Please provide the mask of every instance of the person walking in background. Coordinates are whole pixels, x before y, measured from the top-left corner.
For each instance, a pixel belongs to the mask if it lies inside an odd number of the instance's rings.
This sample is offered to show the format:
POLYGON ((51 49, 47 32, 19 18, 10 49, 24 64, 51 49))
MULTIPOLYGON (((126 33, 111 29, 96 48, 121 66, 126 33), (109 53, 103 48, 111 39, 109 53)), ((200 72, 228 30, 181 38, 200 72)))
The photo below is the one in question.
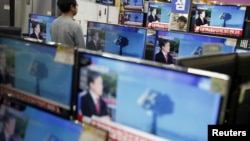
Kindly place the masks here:
POLYGON ((54 21, 51 25, 51 33, 52 41, 68 45, 79 48, 85 48, 85 44, 84 37, 81 25, 77 24, 73 19, 73 17, 77 14, 78 8, 77 9, 78 6, 76 0, 57 0, 57 5, 62 13, 61 16, 60 16, 56 19, 54 21))

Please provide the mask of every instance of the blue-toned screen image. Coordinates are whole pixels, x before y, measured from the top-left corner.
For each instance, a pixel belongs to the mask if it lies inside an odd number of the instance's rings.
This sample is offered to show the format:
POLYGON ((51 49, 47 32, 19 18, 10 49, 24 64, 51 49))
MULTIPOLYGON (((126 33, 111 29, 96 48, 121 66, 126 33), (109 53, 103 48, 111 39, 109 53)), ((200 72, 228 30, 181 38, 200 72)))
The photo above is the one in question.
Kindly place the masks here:
POLYGON ((93 31, 99 31, 99 38, 98 42, 102 45, 99 47, 98 48, 104 52, 125 56, 140 58, 143 58, 144 54, 144 49, 146 37, 146 29, 144 28, 124 26, 118 25, 114 25, 102 23, 92 22, 88 22, 87 44, 87 49, 95 50, 96 47, 93 47, 91 43, 93 39, 93 31))
MULTIPOLYGON (((210 36, 206 36, 194 34, 180 33, 165 31, 158 31, 157 36, 158 34, 158 38, 179 42, 178 44, 179 46, 178 53, 178 57, 184 57, 196 55, 202 55, 202 49, 205 43, 215 43, 220 44, 222 45, 221 52, 222 53, 230 53, 235 51, 235 46, 233 46, 227 43, 227 38, 218 37, 210 36)), ((155 51, 155 55, 159 50, 159 46, 158 43, 156 43, 155 51)))
POLYGON ((212 92, 210 91, 212 83, 210 78, 203 76, 194 75, 176 71, 163 69, 126 62, 96 56, 82 53, 82 58, 91 59, 92 65, 102 66, 117 73, 118 76, 117 89, 115 121, 122 124, 156 135, 172 140, 180 141, 183 140, 187 141, 196 140, 207 140, 207 124, 216 124, 219 116, 221 95, 216 92, 212 92), (181 127, 193 127, 191 128, 179 128, 181 127))
POLYGON ((25 92, 45 98, 53 101, 63 105, 69 108, 71 99, 72 70, 72 66, 70 65, 60 63, 53 61, 56 53, 56 47, 54 47, 43 44, 28 42, 20 40, 16 40, 7 38, 1 38, 0 43, 7 45, 9 49, 14 50, 14 58, 10 58, 9 62, 14 63, 14 72, 13 76, 14 82, 14 87, 25 92))
POLYGON ((148 9, 147 21, 150 22, 155 22, 157 21, 161 23, 169 23, 170 19, 170 16, 172 7, 171 3, 161 3, 153 2, 149 2, 148 9))
POLYGON ((242 29, 243 27, 245 16, 246 9, 242 7, 236 6, 231 6, 207 5, 197 5, 196 18, 198 18, 198 10, 201 9, 210 11, 209 13, 205 13, 208 14, 205 16, 210 18, 210 26, 220 27, 235 28, 242 29))
POLYGON ((82 126, 66 120, 50 114, 31 107, 26 107, 24 111, 22 111, 23 115, 24 115, 29 118, 28 119, 27 126, 24 134, 23 141, 73 141, 77 141, 79 138, 82 131, 82 126))
POLYGON ((142 12, 124 12, 124 24, 131 25, 135 25, 135 26, 137 25, 142 26, 143 24, 143 16, 144 16, 142 12))
POLYGON ((143 0, 132 0, 134 1, 128 0, 123 0, 121 1, 122 3, 122 7, 123 5, 124 9, 133 10, 142 10, 143 8, 144 3, 143 0))
POLYGON ((33 38, 37 38, 43 40, 45 40, 47 42, 51 41, 50 29, 52 22, 57 18, 53 16, 38 15, 36 14, 30 14, 29 21, 29 32, 28 30, 29 37, 33 38))

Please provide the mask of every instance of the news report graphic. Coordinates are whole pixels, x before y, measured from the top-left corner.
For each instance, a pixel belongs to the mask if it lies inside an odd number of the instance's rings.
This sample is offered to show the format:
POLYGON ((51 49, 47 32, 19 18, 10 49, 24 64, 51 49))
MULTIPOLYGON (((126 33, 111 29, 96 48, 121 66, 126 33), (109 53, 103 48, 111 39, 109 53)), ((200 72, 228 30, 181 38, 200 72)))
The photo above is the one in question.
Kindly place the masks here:
POLYGON ((96 3, 98 3, 106 5, 115 5, 115 0, 96 0, 96 3))
POLYGON ((194 32, 201 33, 217 35, 235 37, 242 37, 243 33, 243 26, 245 18, 246 7, 237 6, 215 5, 211 5, 197 4, 196 6, 196 10, 195 21, 193 27, 194 32))
MULTIPOLYGON (((209 50, 206 49, 208 49, 207 45, 212 45, 215 47, 211 48, 210 53, 212 53, 212 49, 214 50, 213 52, 219 53, 217 52, 223 53, 230 53, 235 51, 235 47, 236 45, 237 39, 211 36, 207 36, 203 35, 186 33, 181 33, 170 31, 166 31, 158 30, 157 35, 157 39, 164 39, 170 41, 170 54, 175 58, 173 59, 180 57, 186 57, 190 56, 203 55, 204 47, 206 48, 205 50, 205 54, 207 54, 209 50)), ((157 41, 155 45, 155 54, 159 52, 159 42, 157 41)))
MULTIPOLYGON (((93 22, 89 21, 88 24, 87 42, 90 42, 93 35, 93 31, 99 31, 99 42, 101 42, 101 48, 103 49, 98 49, 96 50, 101 51, 119 55, 133 57, 143 59, 144 55, 144 50, 147 31, 146 28, 121 25, 109 24, 97 22, 93 22)), ((91 50, 95 50, 95 48, 93 48, 87 43, 86 47, 91 50)), ((92 45, 94 44, 93 42, 92 45)))
POLYGON ((115 72, 103 66, 92 65, 88 67, 82 67, 80 71, 80 78, 79 87, 81 91, 79 92, 78 97, 78 116, 85 116, 90 117, 94 115, 99 116, 103 118, 114 120, 115 120, 116 106, 116 95, 118 76, 115 72), (92 101, 91 96, 96 97, 97 100, 92 101))
POLYGON ((122 24, 134 26, 138 26, 142 27, 143 26, 144 18, 144 13, 142 12, 137 12, 125 11, 123 15, 124 17, 123 19, 124 23, 122 24))
POLYGON ((47 42, 51 41, 50 28, 51 23, 57 18, 53 16, 40 15, 36 14, 30 14, 29 16, 28 31, 29 37, 46 41, 47 42))
POLYGON ((249 136, 250 130, 250 126, 248 125, 208 125, 208 141, 211 141, 225 139, 231 139, 243 141, 248 141, 250 138, 250 134, 249 136))
POLYGON ((67 113, 66 111, 70 109, 71 96, 72 86, 71 88, 72 75, 73 67, 70 65, 54 61, 54 59, 56 52, 56 46, 40 43, 23 40, 17 40, 13 38, 5 37, 0 37, 0 43, 8 45, 6 52, 6 60, 8 64, 8 71, 11 79, 13 83, 11 88, 7 83, 0 86, 0 90, 5 94, 10 95, 24 102, 30 103, 45 109, 58 113, 67 113))
POLYGON ((143 4, 144 6, 143 0, 122 0, 121 3, 121 9, 128 10, 138 11, 142 11, 143 9, 143 4))
MULTIPOLYGON (((171 15, 173 14, 172 18, 173 17, 174 18, 176 17, 176 15, 182 16, 180 15, 185 15, 184 17, 188 19, 189 8, 190 6, 190 1, 186 0, 174 0, 170 3, 162 2, 157 2, 149 1, 148 3, 147 16, 147 20, 146 26, 149 28, 163 29, 166 30, 171 29, 171 25, 172 26, 176 26, 173 23, 173 22, 177 21, 177 19, 173 19, 171 21, 171 15), (172 22, 172 25, 171 23, 172 22)), ((174 29, 177 27, 172 27, 174 29)), ((184 27, 179 26, 182 28, 184 27)), ((180 30, 182 30, 181 28, 180 30)))
POLYGON ((1 105, 0 110, 0 127, 1 125, 0 133, 0 140, 3 141, 21 141, 25 140, 25 135, 29 121, 28 117, 21 112, 15 110, 15 109, 7 107, 6 105, 1 105), (5 135, 7 134, 8 136, 5 135), (7 138, 8 140, 5 139, 7 138))

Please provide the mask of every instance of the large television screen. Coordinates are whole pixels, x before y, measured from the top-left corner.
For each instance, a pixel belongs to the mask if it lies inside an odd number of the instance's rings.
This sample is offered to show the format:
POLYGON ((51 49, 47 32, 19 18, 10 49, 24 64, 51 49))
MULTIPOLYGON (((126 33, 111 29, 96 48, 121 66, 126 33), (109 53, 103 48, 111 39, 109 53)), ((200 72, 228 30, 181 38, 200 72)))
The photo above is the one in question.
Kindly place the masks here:
POLYGON ((243 35, 244 20, 245 20, 246 7, 229 5, 213 5, 197 4, 196 7, 196 11, 195 18, 193 22, 193 31, 199 33, 209 34, 234 37, 242 37, 243 35))
POLYGON ((230 53, 235 51, 235 48, 237 40, 232 38, 226 38, 211 36, 206 36, 197 34, 185 33, 176 32, 170 31, 166 31, 158 30, 155 45, 155 51, 154 60, 156 60, 156 54, 161 53, 161 49, 160 48, 159 43, 163 41, 166 41, 170 43, 170 47, 169 54, 175 59, 179 57, 197 56, 205 54, 222 53, 230 53))
POLYGON ((57 18, 53 16, 42 15, 34 14, 30 14, 29 16, 28 31, 29 37, 46 41, 46 42, 50 42, 51 40, 50 29, 52 22, 57 18))
POLYGON ((0 124, 2 128, 0 133, 2 141, 5 141, 4 137, 4 132, 9 135, 10 141, 29 141, 33 140, 40 141, 78 141, 83 131, 83 128, 81 124, 77 124, 73 122, 51 114, 35 108, 18 104, 12 105, 14 104, 9 102, 5 101, 0 107, 0 124))
POLYGON ((142 27, 144 23, 144 14, 145 13, 141 12, 125 11, 123 15, 123 24, 126 25, 137 26, 142 27))
MULTIPOLYGON (((69 111, 66 113, 67 115, 71 108, 71 99, 73 76, 73 65, 68 63, 63 63, 56 59, 58 55, 57 49, 60 49, 55 45, 51 45, 44 43, 35 42, 22 39, 17 39, 10 37, 0 36, 0 49, 1 57, 3 60, 1 65, 4 69, 5 75, 4 80, 1 76, 1 84, 4 84, 5 90, 9 94, 11 94, 15 97, 24 101, 57 113, 61 114, 65 111, 69 111)), ((72 57, 75 55, 73 53, 72 57)), ((73 48, 66 48, 69 49, 73 48)))
POLYGON ((104 119, 109 120, 162 137, 172 140, 207 140, 207 124, 216 124, 223 121, 218 118, 222 116, 225 111, 222 108, 226 101, 226 97, 228 81, 228 77, 225 75, 216 74, 217 77, 196 74, 191 72, 191 70, 186 71, 162 67, 158 64, 150 64, 153 62, 147 62, 137 59, 131 60, 127 57, 115 56, 103 53, 104 54, 88 51, 84 51, 79 54, 80 63, 78 68, 79 76, 77 108, 77 117, 85 116, 90 117, 94 115, 99 116, 104 119), (180 127, 193 127, 191 128, 178 128, 180 127))
POLYGON ((143 58, 144 54, 144 49, 147 31, 146 28, 134 27, 121 25, 109 24, 97 22, 88 21, 87 34, 87 38, 86 47, 87 49, 101 51, 124 56, 134 57, 139 58, 143 58))

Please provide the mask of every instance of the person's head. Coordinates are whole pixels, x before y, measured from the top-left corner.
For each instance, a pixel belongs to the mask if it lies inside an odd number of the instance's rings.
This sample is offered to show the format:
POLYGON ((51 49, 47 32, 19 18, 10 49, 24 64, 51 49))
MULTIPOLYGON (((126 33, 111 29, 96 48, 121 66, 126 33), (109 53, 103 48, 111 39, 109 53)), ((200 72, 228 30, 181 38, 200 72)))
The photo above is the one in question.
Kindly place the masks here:
POLYGON ((68 13, 72 15, 73 16, 75 16, 76 15, 78 10, 77 7, 78 5, 76 0, 57 0, 57 5, 61 12, 64 13, 68 13))
POLYGON ((204 10, 200 10, 199 9, 198 14, 200 18, 204 18, 205 16, 205 11, 204 10))
POLYGON ((103 81, 102 77, 98 72, 94 71, 89 71, 88 74, 88 83, 89 89, 93 92, 98 96, 101 96, 103 92, 103 81))
POLYGON ((151 11, 151 15, 156 15, 156 11, 157 13, 156 8, 151 8, 150 13, 151 11))
POLYGON ((6 66, 6 57, 5 50, 2 48, 0 48, 0 68, 5 68, 6 66))
POLYGON ((38 33, 40 33, 40 24, 37 22, 33 22, 32 24, 33 32, 38 33))
POLYGON ((160 39, 159 44, 161 51, 166 52, 164 53, 169 53, 170 51, 170 42, 167 40, 161 40, 160 39))
POLYGON ((92 40, 97 41, 99 40, 99 32, 95 30, 93 30, 92 35, 92 40))
POLYGON ((183 30, 187 22, 187 18, 184 16, 180 16, 180 18, 179 16, 177 20, 178 26, 178 28, 182 30, 183 30))
POLYGON ((4 123, 4 128, 5 132, 6 132, 11 136, 14 134, 16 122, 16 118, 12 115, 8 115, 8 116, 5 115, 3 123, 4 123))

